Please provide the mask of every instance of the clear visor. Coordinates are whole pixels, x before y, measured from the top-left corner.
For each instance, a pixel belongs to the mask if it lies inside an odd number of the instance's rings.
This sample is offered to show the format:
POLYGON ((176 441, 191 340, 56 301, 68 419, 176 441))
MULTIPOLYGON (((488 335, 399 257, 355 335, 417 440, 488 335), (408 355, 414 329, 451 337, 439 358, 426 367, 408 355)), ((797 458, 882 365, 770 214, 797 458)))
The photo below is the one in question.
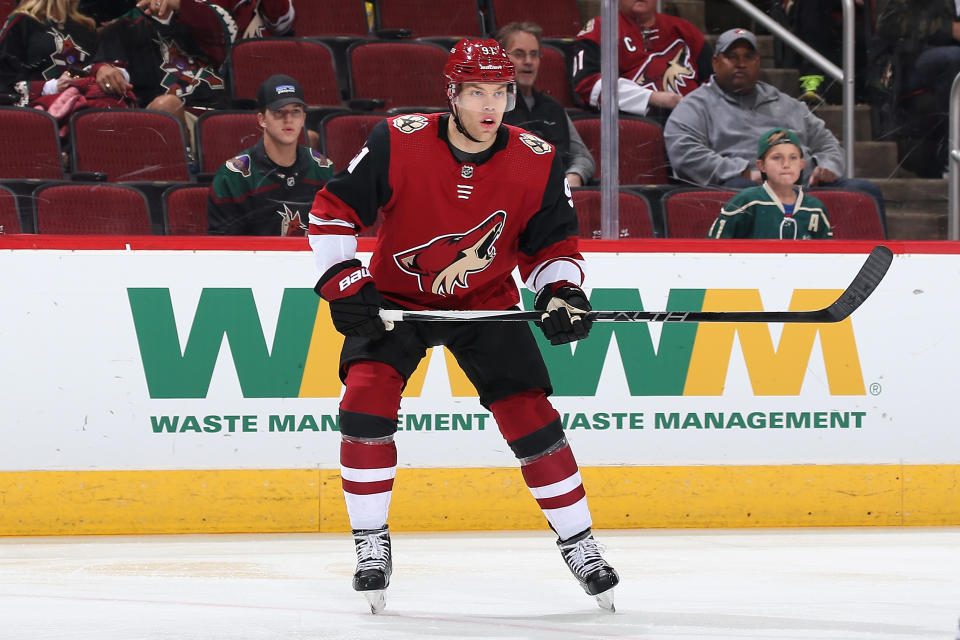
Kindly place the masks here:
POLYGON ((467 111, 481 113, 503 113, 512 110, 516 104, 516 83, 464 83, 458 86, 454 94, 451 98, 451 103, 461 111, 467 111))

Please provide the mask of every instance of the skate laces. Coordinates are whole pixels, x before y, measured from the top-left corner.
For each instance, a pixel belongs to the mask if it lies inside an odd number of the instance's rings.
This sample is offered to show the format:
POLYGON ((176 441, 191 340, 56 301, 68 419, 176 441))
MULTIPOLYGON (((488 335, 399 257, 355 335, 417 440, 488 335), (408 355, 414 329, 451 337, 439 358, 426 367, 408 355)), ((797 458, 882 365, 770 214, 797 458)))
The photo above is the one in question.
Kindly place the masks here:
POLYGON ((355 535, 356 547, 358 559, 358 563, 357 570, 375 569, 385 571, 390 554, 388 538, 385 537, 383 533, 378 531, 366 534, 355 535))
POLYGON ((563 545, 562 549, 564 558, 571 569, 580 579, 584 579, 590 574, 607 566, 601 554, 606 550, 605 546, 599 543, 591 536, 577 542, 563 545))

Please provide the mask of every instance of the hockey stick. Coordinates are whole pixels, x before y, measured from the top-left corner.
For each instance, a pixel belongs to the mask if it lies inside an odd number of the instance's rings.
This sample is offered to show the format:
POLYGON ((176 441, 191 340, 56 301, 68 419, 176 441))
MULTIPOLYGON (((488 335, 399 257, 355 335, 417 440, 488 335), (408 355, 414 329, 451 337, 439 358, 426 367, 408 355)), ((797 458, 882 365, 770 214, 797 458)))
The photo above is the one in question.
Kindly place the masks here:
MULTIPOLYGON (((874 247, 861 268, 846 290, 831 304, 823 309, 807 311, 592 311, 587 314, 590 319, 601 322, 720 322, 743 323, 751 322, 772 323, 830 323, 842 321, 852 314, 874 291, 885 275, 892 261, 893 253, 887 246, 879 245, 874 247)), ((382 309, 379 314, 383 320, 392 321, 458 322, 537 321, 541 319, 542 311, 508 310, 476 311, 451 311, 437 310, 417 311, 382 309)))

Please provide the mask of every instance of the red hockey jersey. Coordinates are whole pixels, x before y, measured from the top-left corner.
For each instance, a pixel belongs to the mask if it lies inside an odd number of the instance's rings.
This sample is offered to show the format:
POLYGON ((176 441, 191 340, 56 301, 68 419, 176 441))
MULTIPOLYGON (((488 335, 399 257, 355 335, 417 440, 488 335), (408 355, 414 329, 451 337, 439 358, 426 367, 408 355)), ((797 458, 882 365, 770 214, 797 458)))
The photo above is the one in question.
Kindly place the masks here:
MULTIPOLYGON (((358 155, 316 195, 310 217, 309 235, 353 235, 383 217, 369 269, 384 298, 411 309, 506 309, 520 302, 512 272, 517 266, 524 281, 556 262, 571 262, 582 279, 577 242, 577 220, 559 156, 552 145, 519 128, 502 125, 492 148, 475 163, 458 161, 446 140, 448 114, 406 114, 379 122, 358 155)), ((324 251, 325 244, 312 242, 315 251, 324 251)), ((323 256, 318 256, 318 264, 325 264, 323 256)))
MULTIPOLYGON (((666 91, 686 95, 699 86, 699 78, 708 78, 710 69, 698 69, 701 65, 700 56, 705 43, 704 35, 691 23, 679 17, 658 13, 653 27, 641 27, 632 19, 618 12, 619 45, 618 54, 619 76, 635 82, 642 87, 655 91, 666 91)), ((578 45, 575 57, 573 83, 577 92, 587 104, 593 86, 600 78, 600 57, 601 19, 597 17, 589 21, 577 36, 578 45)))

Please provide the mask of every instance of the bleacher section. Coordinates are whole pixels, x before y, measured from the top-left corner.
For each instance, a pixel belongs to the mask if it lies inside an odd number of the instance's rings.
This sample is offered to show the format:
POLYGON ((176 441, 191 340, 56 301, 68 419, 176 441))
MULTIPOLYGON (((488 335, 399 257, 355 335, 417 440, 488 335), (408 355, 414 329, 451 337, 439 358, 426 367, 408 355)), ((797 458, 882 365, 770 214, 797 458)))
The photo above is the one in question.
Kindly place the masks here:
MULTIPOLYGON (((132 193, 147 199, 149 214, 148 233, 194 234, 206 231, 200 212, 206 183, 226 159, 254 143, 260 134, 254 111, 257 86, 272 73, 290 73, 301 81, 309 103, 308 126, 320 135, 320 147, 340 171, 358 151, 374 123, 393 113, 419 109, 442 110, 446 105, 440 74, 448 52, 444 45, 461 35, 489 36, 507 20, 529 19, 544 25, 546 38, 538 87, 562 102, 598 164, 595 179, 574 194, 581 214, 581 237, 594 238, 599 234, 600 120, 598 112, 579 108, 569 83, 569 45, 578 25, 601 10, 598 0, 568 0, 543 11, 543 3, 489 0, 377 0, 374 15, 366 15, 363 0, 298 3, 294 37, 237 41, 225 64, 234 109, 202 116, 190 141, 173 117, 144 110, 85 110, 73 116, 66 139, 57 135, 57 124, 47 113, 18 107, 0 107, 0 224, 5 232, 43 233, 69 227, 48 222, 47 205, 36 200, 47 183, 90 183, 76 190, 79 198, 99 185, 102 193, 132 193), (10 218, 11 199, 16 203, 14 224, 10 218)), ((620 237, 703 237, 725 196, 672 181, 659 123, 623 114, 620 121, 620 237), (683 221, 667 207, 675 190, 688 211, 698 211, 696 218, 683 221)), ((887 196, 889 238, 945 238, 946 181, 919 181, 897 168, 894 143, 871 141, 868 108, 857 107, 857 176, 877 180, 887 196)), ((872 201, 847 194, 816 194, 827 202, 837 237, 885 237, 872 201)), ((708 29, 711 0, 666 0, 665 11, 686 17, 705 30, 712 42, 725 23, 708 29)), ((772 68, 772 37, 760 35, 763 79, 791 92, 797 72, 772 68)), ((824 106, 817 113, 839 137, 840 107, 824 106)), ((118 220, 90 227, 91 234, 121 227, 118 220)))

